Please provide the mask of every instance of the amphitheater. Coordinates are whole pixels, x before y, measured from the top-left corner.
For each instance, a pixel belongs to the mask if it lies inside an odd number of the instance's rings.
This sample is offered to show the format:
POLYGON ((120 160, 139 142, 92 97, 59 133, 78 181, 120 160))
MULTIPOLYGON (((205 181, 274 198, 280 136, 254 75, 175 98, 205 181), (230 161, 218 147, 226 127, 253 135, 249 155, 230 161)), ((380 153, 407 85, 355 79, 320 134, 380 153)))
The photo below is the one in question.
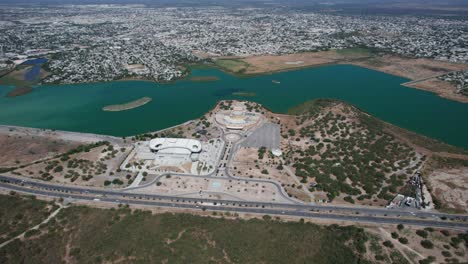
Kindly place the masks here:
POLYGON ((222 110, 215 114, 215 119, 216 123, 220 126, 226 129, 231 130, 248 130, 253 127, 257 125, 261 120, 261 115, 253 112, 248 112, 245 107, 243 103, 238 102, 233 105, 233 110, 222 110))

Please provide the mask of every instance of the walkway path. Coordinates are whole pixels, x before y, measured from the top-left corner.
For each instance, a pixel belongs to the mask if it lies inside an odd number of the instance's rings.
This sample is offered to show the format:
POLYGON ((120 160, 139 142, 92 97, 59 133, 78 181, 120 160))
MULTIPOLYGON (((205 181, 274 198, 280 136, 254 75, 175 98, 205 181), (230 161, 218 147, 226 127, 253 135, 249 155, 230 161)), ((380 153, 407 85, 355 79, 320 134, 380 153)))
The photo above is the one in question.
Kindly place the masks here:
POLYGON ((47 223, 59 213, 62 208, 64 208, 61 204, 60 207, 49 215, 46 219, 39 224, 29 229, 17 236, 11 239, 0 244, 0 248, 2 248, 12 242, 17 239, 23 239, 26 232, 33 230, 37 230, 42 224, 46 224, 47 223))
POLYGON ((458 70, 456 71, 452 71, 439 74, 434 75, 427 77, 403 83, 401 85, 407 86, 412 85, 416 83, 432 79, 442 76, 443 76, 447 74, 459 72, 458 70))
POLYGON ((302 183, 299 179, 294 173, 289 166, 284 165, 285 163, 285 162, 281 157, 281 161, 283 165, 284 170, 295 180, 297 184, 301 185, 304 192, 308 195, 311 200, 310 204, 315 204, 315 197, 313 193, 309 191, 307 184, 302 183))
POLYGON ((380 233, 385 239, 386 240, 392 241, 392 242, 395 246, 395 247, 409 262, 410 263, 416 263, 406 254, 405 250, 406 250, 416 255, 422 259, 426 258, 425 257, 410 247, 406 245, 402 244, 398 241, 394 240, 388 232, 382 228, 379 228, 380 233))
POLYGON ((132 183, 127 187, 125 188, 130 188, 137 187, 140 183, 144 177, 142 172, 139 172, 132 183))

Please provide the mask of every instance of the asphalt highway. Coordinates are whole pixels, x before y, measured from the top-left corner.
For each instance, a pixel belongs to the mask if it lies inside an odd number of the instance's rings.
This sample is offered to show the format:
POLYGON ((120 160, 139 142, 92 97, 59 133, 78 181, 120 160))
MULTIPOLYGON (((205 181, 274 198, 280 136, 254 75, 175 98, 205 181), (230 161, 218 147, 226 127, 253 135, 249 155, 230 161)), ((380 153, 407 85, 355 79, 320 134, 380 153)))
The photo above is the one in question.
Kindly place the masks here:
POLYGON ((55 198, 70 198, 78 200, 114 203, 119 204, 142 205, 149 206, 199 210, 206 210, 275 215, 282 215, 352 222, 382 224, 403 224, 430 227, 453 229, 468 231, 467 215, 459 215, 416 211, 412 212, 377 208, 349 207, 314 205, 307 205, 276 203, 247 202, 241 201, 189 198, 159 195, 140 194, 124 192, 110 191, 92 188, 57 185, 19 178, 0 175, 0 188, 13 191, 55 198))

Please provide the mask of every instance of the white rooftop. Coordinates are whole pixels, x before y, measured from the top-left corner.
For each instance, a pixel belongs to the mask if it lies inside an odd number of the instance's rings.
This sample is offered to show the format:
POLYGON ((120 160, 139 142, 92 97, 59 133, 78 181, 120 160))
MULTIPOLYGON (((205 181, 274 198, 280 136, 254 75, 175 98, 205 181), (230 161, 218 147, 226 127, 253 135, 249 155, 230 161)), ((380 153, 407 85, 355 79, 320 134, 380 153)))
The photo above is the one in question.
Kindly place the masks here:
POLYGON ((170 148, 176 152, 182 151, 180 152, 200 153, 202 149, 202 146, 200 141, 192 139, 176 138, 157 138, 150 140, 149 145, 150 149, 156 151, 164 150, 169 152, 170 148))

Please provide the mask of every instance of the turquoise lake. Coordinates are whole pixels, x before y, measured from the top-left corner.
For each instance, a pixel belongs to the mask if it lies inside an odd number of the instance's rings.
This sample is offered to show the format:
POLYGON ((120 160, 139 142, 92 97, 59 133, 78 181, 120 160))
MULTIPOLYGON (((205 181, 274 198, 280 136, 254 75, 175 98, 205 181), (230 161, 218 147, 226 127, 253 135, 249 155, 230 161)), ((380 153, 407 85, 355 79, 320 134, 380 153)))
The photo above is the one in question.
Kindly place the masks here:
POLYGON ((407 79, 351 65, 334 65, 245 78, 235 77, 213 68, 192 69, 192 76, 216 76, 221 80, 210 82, 195 82, 188 80, 182 80, 169 84, 160 84, 142 81, 121 81, 102 83, 67 85, 44 85, 36 87, 33 92, 19 97, 9 98, 4 96, 14 87, 8 86, 0 86, 0 124, 96 133, 120 136, 127 136, 157 130, 184 122, 198 117, 211 109, 221 99, 236 99, 256 101, 276 112, 285 112, 290 108, 305 101, 318 98, 334 98, 346 101, 381 119, 404 128, 468 149, 468 104, 459 103, 441 98, 431 93, 401 86, 407 79), (103 112, 102 106, 125 103, 148 95, 153 99, 150 103, 135 109, 119 112, 103 112), (253 92, 257 96, 251 97, 233 96, 232 92, 253 92), (281 81, 276 85, 272 80, 281 81))

